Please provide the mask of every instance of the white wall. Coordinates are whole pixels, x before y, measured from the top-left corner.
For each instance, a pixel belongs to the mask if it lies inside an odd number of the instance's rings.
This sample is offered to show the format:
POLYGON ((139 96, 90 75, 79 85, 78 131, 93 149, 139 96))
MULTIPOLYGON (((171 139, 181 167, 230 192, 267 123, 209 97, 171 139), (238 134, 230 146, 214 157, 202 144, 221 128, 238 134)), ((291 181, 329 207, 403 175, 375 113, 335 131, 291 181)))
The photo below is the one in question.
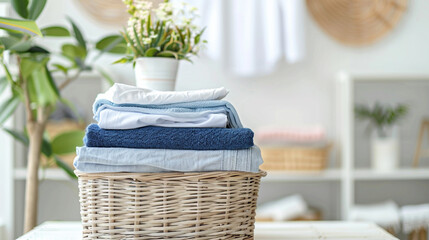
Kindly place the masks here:
MULTIPOLYGON (((409 7, 399 24, 393 31, 374 45, 362 47, 350 47, 341 45, 323 32, 308 15, 307 26, 302 26, 307 34, 307 57, 303 62, 291 65, 284 63, 279 63, 278 70, 268 76, 255 78, 241 78, 232 76, 223 71, 221 63, 204 58, 196 59, 193 65, 184 61, 180 67, 177 89, 194 89, 218 86, 224 86, 232 90, 227 99, 235 105, 245 125, 252 128, 256 128, 266 125, 304 125, 319 124, 326 127, 329 132, 333 132, 333 85, 335 73, 341 69, 354 73, 429 73, 429 32, 427 24, 429 20, 429 2, 424 0, 409 1, 409 7)), ((83 29, 88 38, 95 39, 101 35, 116 31, 119 27, 102 25, 93 21, 80 6, 78 0, 51 0, 40 21, 41 25, 54 22, 66 23, 64 15, 72 16, 83 29)), ((119 81, 132 83, 133 79, 133 74, 130 66, 117 65, 109 68, 117 73, 119 81)), ((103 60, 106 64, 112 61, 115 57, 103 60)))

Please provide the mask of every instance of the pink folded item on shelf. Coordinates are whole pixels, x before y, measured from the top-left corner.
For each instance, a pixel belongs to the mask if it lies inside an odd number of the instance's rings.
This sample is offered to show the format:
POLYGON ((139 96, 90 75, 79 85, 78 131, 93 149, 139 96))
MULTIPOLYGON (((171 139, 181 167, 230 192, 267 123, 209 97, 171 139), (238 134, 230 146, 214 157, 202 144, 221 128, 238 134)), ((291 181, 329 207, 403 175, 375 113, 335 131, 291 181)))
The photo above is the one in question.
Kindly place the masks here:
POLYGON ((308 144, 326 142, 325 135, 325 130, 320 127, 309 127, 305 128, 269 128, 261 129, 255 133, 255 137, 258 143, 265 144, 275 143, 294 144, 308 144))

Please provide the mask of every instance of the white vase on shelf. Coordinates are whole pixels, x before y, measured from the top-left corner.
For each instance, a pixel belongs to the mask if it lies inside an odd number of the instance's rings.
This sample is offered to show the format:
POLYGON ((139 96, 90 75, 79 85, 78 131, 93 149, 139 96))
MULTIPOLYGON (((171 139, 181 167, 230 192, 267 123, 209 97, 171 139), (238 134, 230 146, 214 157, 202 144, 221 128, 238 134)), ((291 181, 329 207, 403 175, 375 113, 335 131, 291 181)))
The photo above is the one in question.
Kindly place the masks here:
POLYGON ((179 60, 171 58, 155 57, 141 57, 136 60, 135 66, 135 70, 136 86, 139 87, 163 91, 174 91, 178 69, 179 64, 179 60))
POLYGON ((371 155, 372 167, 375 171, 382 172, 389 172, 393 171, 398 168, 399 164, 400 151, 399 140, 399 128, 396 126, 391 126, 381 129, 374 129, 371 140, 371 155))

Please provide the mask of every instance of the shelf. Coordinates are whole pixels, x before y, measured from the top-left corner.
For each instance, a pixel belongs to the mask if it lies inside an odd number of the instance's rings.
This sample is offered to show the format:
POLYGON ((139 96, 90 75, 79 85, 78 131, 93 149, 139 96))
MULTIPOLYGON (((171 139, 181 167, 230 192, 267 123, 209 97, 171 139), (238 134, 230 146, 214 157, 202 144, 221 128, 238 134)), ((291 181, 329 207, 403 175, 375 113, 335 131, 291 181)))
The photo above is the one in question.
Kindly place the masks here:
POLYGON ((363 181, 386 180, 429 180, 429 168, 414 168, 412 169, 401 169, 395 170, 391 172, 378 172, 374 170, 370 169, 356 169, 354 172, 354 179, 359 181, 363 181))
POLYGON ((341 176, 340 170, 336 169, 328 169, 330 170, 318 171, 272 171, 268 173, 266 177, 262 178, 262 182, 301 182, 305 181, 309 182, 320 181, 335 181, 340 180, 341 176))
MULTIPOLYGON (((50 169, 40 169, 39 172, 39 179, 42 180, 62 180, 60 181, 67 180, 72 180, 69 175, 66 174, 62 169, 52 168, 50 169)), ((14 170, 14 179, 17 180, 25 180, 26 178, 27 169, 25 168, 18 168, 14 170)))
POLYGON ((351 76, 347 74, 348 78, 350 76, 353 81, 362 82, 398 82, 417 81, 429 81, 429 75, 425 74, 417 74, 419 75, 408 73, 409 74, 403 73, 400 74, 396 73, 392 73, 390 74, 363 74, 353 75, 351 76))
MULTIPOLYGON (((310 171, 269 171, 266 177, 262 178, 262 182, 305 182, 328 181, 341 181, 341 170, 337 169, 328 169, 320 172, 310 171)), ((400 169, 390 172, 380 172, 370 169, 356 169, 353 174, 353 178, 357 181, 393 180, 429 180, 429 168, 415 169, 400 169)), ((45 180, 72 180, 63 170, 54 168, 55 169, 39 169, 39 178, 45 180)), ((15 180, 26 180, 26 168, 19 168, 14 170, 14 176, 15 180)))

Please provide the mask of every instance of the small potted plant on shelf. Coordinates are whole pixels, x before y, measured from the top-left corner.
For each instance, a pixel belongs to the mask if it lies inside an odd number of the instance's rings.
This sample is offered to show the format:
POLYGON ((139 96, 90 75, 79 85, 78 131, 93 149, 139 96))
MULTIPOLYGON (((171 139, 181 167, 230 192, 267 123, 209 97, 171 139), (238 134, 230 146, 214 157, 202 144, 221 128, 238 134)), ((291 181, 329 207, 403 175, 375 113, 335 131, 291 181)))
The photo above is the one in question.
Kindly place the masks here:
POLYGON ((398 121, 405 117, 408 112, 408 107, 402 103, 395 106, 381 105, 380 103, 376 103, 372 108, 364 105, 355 105, 355 111, 356 117, 361 120, 368 120, 372 128, 371 143, 371 159, 373 168, 378 171, 390 171, 396 169, 399 164, 400 149, 399 148, 399 134, 398 121))
POLYGON ((122 33, 128 45, 128 55, 115 62, 119 63, 134 62, 136 82, 137 86, 151 89, 169 91, 174 90, 178 68, 179 60, 190 60, 191 55, 197 55, 201 47, 206 41, 200 39, 205 29, 200 29, 193 23, 197 17, 197 9, 183 2, 179 7, 172 4, 168 0, 162 3, 156 8, 152 8, 152 2, 139 0, 123 0, 127 7, 128 11, 131 16, 128 22, 128 27, 122 33))

